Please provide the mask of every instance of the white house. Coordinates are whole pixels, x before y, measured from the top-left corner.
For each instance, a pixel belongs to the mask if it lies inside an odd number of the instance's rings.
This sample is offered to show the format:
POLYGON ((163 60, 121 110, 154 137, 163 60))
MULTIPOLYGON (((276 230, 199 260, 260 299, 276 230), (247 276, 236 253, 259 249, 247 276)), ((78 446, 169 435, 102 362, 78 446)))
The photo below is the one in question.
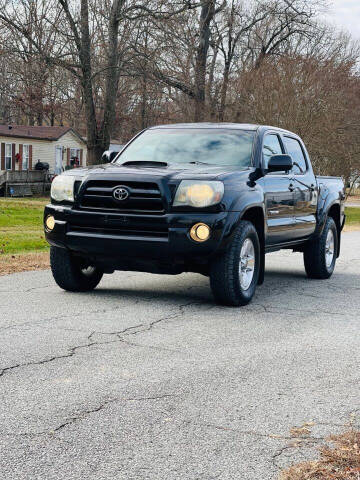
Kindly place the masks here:
POLYGON ((80 135, 70 127, 56 126, 29 126, 7 125, 0 125, 0 170, 21 171, 32 170, 38 160, 49 163, 49 172, 58 174, 62 172, 65 167, 71 165, 86 166, 87 154, 86 143, 80 135))

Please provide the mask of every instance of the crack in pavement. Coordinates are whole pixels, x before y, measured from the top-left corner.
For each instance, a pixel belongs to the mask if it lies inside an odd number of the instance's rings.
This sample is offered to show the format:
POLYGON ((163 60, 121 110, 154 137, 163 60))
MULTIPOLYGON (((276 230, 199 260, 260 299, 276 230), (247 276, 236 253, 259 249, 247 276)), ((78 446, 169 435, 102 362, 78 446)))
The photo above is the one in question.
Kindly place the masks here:
MULTIPOLYGON (((0 378, 6 373, 13 370, 29 366, 40 365, 52 362, 60 359, 72 357, 78 350, 91 347, 95 345, 101 345, 106 344, 113 343, 118 340, 111 340, 113 341, 99 342, 89 342, 86 344, 75 346, 68 349, 68 352, 62 355, 55 355, 48 358, 36 361, 16 364, 11 366, 0 369, 0 378)), ((95 333, 93 332, 89 335, 88 339, 95 333)))
POLYGON ((19 437, 24 436, 33 437, 45 435, 53 435, 58 432, 70 425, 76 422, 84 419, 91 414, 99 412, 109 405, 115 403, 119 402, 140 401, 144 401, 161 400, 161 399, 177 397, 179 395, 166 393, 165 394, 143 397, 117 398, 109 399, 104 401, 97 406, 91 409, 81 411, 76 415, 70 417, 62 423, 55 427, 51 429, 38 432, 5 433, 0 434, 1 437, 8 436, 14 436, 19 437))
MULTIPOLYGON (((298 436, 264 433, 251 430, 243 430, 236 428, 214 424, 208 423, 195 423, 197 425, 218 430, 233 432, 237 434, 258 438, 262 438, 280 441, 287 441, 286 445, 279 447, 271 457, 271 463, 275 468, 279 469, 283 468, 275 461, 286 451, 292 449, 311 448, 324 442, 325 438, 323 437, 315 437, 308 435, 298 436)), ((185 423, 194 424, 195 422, 187 421, 185 423)))
MULTIPOLYGON (((298 435, 288 435, 264 433, 253 430, 242 430, 237 428, 209 423, 194 422, 188 420, 184 423, 196 425, 208 428, 212 428, 218 430, 233 432, 241 435, 264 438, 273 440, 286 441, 287 443, 283 446, 277 449, 273 455, 271 455, 271 462, 277 469, 281 469, 284 467, 278 464, 277 459, 287 451, 293 449, 312 448, 322 443, 326 440, 326 436, 298 435)), ((333 426, 347 428, 351 427, 354 423, 353 419, 350 419, 348 423, 339 424, 335 423, 330 423, 319 421, 314 422, 313 426, 333 426)), ((360 409, 350 411, 349 415, 350 417, 355 415, 360 409)))
MULTIPOLYGON (((26 293, 35 290, 42 290, 46 288, 55 287, 57 286, 53 283, 52 283, 50 284, 39 286, 28 288, 24 290, 17 290, 17 293, 26 293)), ((5 293, 14 293, 14 290, 1 290, 0 288, 0 294, 5 293)))
POLYGON ((326 438, 322 437, 293 437, 292 439, 293 443, 289 443, 278 449, 276 451, 271 457, 271 461, 274 466, 279 470, 283 469, 283 466, 278 463, 277 461, 286 451, 294 449, 312 448, 324 442, 326 438))
POLYGON ((229 431, 237 433, 244 435, 251 436, 266 438, 276 440, 284 440, 295 441, 310 440, 319 441, 323 440, 323 437, 317 437, 303 436, 299 437, 288 435, 275 434, 263 433, 252 430, 243 430, 236 428, 225 426, 209 423, 194 422, 190 421, 185 421, 185 423, 202 426, 204 427, 213 428, 218 430, 229 431))
MULTIPOLYGON (((51 322, 60 320, 73 319, 84 316, 85 314, 83 311, 78 313, 64 314, 58 315, 51 317, 45 318, 40 321, 32 321, 15 324, 8 325, 0 327, 0 331, 18 328, 18 327, 43 325, 43 324, 51 322)), ((90 315, 105 314, 115 312, 127 308, 131 308, 135 305, 139 304, 143 299, 139 298, 134 300, 130 306, 126 305, 120 305, 116 307, 91 310, 85 313, 88 317, 90 315)), ((205 302, 195 302, 191 301, 183 305, 179 305, 177 308, 187 307, 186 306, 199 304, 200 305, 207 303, 205 302)), ((210 307, 217 307, 215 305, 210 307)))
POLYGON ((113 343, 126 343, 121 335, 136 335, 150 330, 155 326, 164 321, 178 318, 182 316, 186 307, 199 304, 203 304, 203 302, 190 302, 178 306, 179 312, 174 312, 151 322, 147 324, 140 324, 128 327, 123 330, 114 332, 101 332, 93 331, 87 336, 88 343, 79 345, 69 348, 67 353, 60 355, 56 355, 40 360, 16 364, 8 367, 0 368, 0 377, 4 376, 7 373, 16 369, 25 367, 46 364, 58 360, 74 356, 78 350, 89 348, 95 346, 112 344, 113 343), (95 334, 100 334, 104 335, 115 336, 116 338, 112 340, 102 341, 93 341, 92 339, 95 334))
POLYGON ((136 397, 123 399, 117 398, 106 400, 98 406, 92 409, 83 411, 78 415, 71 417, 66 421, 53 429, 49 432, 42 432, 42 434, 47 433, 55 433, 72 424, 79 420, 81 420, 94 413, 96 413, 104 409, 108 405, 116 402, 125 401, 140 401, 155 400, 167 398, 172 397, 178 396, 174 394, 163 394, 161 395, 146 397, 136 397))
MULTIPOLYGON (((279 465, 276 460, 288 450, 294 449, 311 448, 325 441, 328 435, 321 437, 313 437, 309 435, 304 436, 293 436, 288 439, 293 441, 278 449, 272 456, 271 459, 274 466, 279 469, 283 469, 283 466, 279 465)), ((356 414, 360 411, 360 409, 353 409, 346 414, 349 416, 349 421, 345 423, 339 423, 319 421, 313 422, 313 426, 323 426, 341 428, 353 428, 356 423, 355 418, 356 414)))
MULTIPOLYGON (((305 309, 301 307, 297 308, 292 308, 287 306, 282 308, 283 307, 275 307, 271 305, 267 305, 260 303, 255 304, 262 307, 265 312, 270 313, 285 313, 289 315, 293 315, 302 316, 305 314, 319 315, 320 314, 328 315, 332 316, 336 315, 337 316, 343 316, 345 312, 328 311, 319 309, 315 305, 313 309, 305 309), (293 312, 295 313, 288 313, 293 312)), ((354 313, 346 312, 347 316, 358 318, 358 313, 354 313)))
MULTIPOLYGON (((73 319, 84 316, 84 312, 79 312, 81 313, 64 314, 46 318, 40 321, 35 321, 25 322, 18 324, 14 324, 3 327, 0 328, 0 331, 6 330, 23 326, 29 326, 42 325, 49 322, 68 319, 68 318, 73 319)), ((117 307, 108 309, 106 308, 99 309, 86 312, 86 315, 92 315, 108 313, 117 311, 125 307, 123 306, 119 306, 117 307)), ((135 302, 131 305, 136 305, 141 299, 133 301, 135 302)))

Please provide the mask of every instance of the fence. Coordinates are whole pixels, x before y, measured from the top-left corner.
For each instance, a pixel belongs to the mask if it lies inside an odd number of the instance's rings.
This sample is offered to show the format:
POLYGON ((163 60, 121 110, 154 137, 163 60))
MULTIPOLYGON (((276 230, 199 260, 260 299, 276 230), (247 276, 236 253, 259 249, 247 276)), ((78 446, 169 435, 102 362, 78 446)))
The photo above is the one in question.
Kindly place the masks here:
POLYGON ((22 196, 35 194, 36 195, 42 195, 48 190, 50 185, 48 175, 48 173, 44 171, 33 171, 4 171, 0 173, 0 193, 6 196, 22 196))

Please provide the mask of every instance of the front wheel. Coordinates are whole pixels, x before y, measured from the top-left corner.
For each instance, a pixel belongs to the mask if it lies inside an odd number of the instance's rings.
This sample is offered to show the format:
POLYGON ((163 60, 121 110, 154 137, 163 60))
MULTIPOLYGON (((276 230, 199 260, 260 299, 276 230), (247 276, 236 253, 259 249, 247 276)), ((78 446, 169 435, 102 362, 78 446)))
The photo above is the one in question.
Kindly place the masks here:
POLYGON ((97 286, 103 276, 103 272, 94 266, 90 265, 80 258, 74 256, 68 251, 64 249, 52 246, 50 249, 50 264, 53 276, 56 282, 62 289, 75 292, 92 290, 97 286))
POLYGON ((318 279, 326 279, 330 277, 334 270, 336 261, 338 246, 338 235, 336 225, 332 217, 328 217, 324 226, 322 234, 314 241, 311 242, 304 251, 304 264, 307 275, 309 278, 318 279))
POLYGON ((210 285, 215 299, 219 304, 231 306, 240 306, 248 304, 254 295, 259 276, 260 258, 260 246, 257 232, 253 224, 248 221, 241 221, 236 230, 231 244, 225 253, 214 260, 211 266, 210 273, 210 285))

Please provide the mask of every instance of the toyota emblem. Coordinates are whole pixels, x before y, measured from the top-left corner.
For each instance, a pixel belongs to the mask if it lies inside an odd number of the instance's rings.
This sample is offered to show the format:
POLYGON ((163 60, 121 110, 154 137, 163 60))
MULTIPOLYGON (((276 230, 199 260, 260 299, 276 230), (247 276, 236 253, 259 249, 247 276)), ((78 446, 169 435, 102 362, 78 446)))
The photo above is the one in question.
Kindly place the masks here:
POLYGON ((122 201, 126 200, 129 196, 129 191, 124 187, 116 187, 113 191, 113 193, 112 194, 114 199, 118 201, 122 201))

